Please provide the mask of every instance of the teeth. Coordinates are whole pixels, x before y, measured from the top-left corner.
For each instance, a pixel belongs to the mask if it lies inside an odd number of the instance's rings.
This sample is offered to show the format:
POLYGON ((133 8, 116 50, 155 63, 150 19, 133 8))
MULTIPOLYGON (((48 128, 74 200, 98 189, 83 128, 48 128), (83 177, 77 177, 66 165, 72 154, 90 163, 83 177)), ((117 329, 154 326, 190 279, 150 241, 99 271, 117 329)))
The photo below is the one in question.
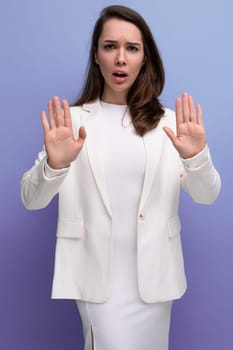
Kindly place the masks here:
POLYGON ((116 76, 122 77, 127 75, 126 74, 122 72, 117 72, 113 74, 116 76))

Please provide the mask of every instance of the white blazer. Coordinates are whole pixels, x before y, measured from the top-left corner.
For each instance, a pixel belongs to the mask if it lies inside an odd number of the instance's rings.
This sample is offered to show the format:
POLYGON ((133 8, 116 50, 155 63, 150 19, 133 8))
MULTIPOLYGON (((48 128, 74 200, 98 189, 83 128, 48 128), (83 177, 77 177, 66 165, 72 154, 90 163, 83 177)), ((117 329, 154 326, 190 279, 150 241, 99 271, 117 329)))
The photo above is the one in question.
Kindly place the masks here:
MULTIPOLYGON (((21 197, 26 209, 39 209, 45 207, 58 192, 59 194, 59 210, 57 226, 57 237, 54 274, 52 293, 52 298, 59 298, 80 299, 92 302, 103 302, 111 295, 111 269, 112 247, 113 238, 111 229, 112 221, 111 209, 107 192, 99 139, 99 126, 100 104, 98 100, 93 103, 86 104, 81 107, 71 107, 74 134, 77 136, 80 125, 84 125, 87 132, 87 137, 83 148, 77 159, 72 163, 68 171, 58 176, 50 178, 45 175, 44 166, 46 159, 46 153, 44 149, 39 155, 34 165, 23 177, 21 183, 21 197)), ((188 160, 182 160, 162 128, 165 124, 175 130, 175 112, 165 108, 165 115, 156 128, 143 136, 146 156, 146 165, 144 183, 141 195, 137 223, 137 257, 138 287, 141 298, 148 303, 171 300, 182 296, 186 288, 186 280, 184 268, 180 233, 181 229, 178 213, 180 185, 190 194, 194 201, 199 203, 210 204, 216 199, 220 189, 220 178, 212 163, 208 148, 197 156, 188 160)))

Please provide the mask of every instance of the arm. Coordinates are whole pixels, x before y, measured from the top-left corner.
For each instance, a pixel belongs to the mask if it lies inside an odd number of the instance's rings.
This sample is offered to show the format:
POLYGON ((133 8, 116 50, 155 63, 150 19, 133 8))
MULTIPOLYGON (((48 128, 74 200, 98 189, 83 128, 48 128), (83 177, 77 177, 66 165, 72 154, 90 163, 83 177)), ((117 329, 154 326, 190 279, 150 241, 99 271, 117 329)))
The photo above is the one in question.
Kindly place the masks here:
POLYGON ((49 124, 45 111, 41 113, 42 124, 44 132, 45 147, 39 154, 34 166, 27 172, 23 176, 21 183, 21 199, 26 208, 31 209, 37 209, 44 208, 58 192, 61 184, 65 178, 69 170, 71 162, 75 160, 79 154, 83 146, 86 137, 86 133, 83 127, 79 127, 79 135, 77 140, 75 139, 73 134, 71 118, 69 106, 66 100, 63 101, 63 111, 58 97, 54 97, 53 100, 48 102, 49 124))
POLYGON ((59 188, 66 176, 70 168, 66 168, 61 170, 55 170, 51 169, 48 177, 48 172, 46 172, 47 162, 47 154, 44 147, 42 151, 38 155, 38 157, 33 167, 23 175, 21 182, 21 199, 23 203, 26 208, 32 210, 37 209, 41 209, 47 206, 55 195, 59 192, 59 188), (52 172, 55 174, 52 176, 52 172))
POLYGON ((193 200, 198 203, 205 204, 212 204, 217 198, 220 191, 221 185, 221 180, 219 175, 213 164, 208 146, 206 145, 203 151, 202 151, 197 155, 189 159, 181 159, 183 166, 183 171, 181 175, 181 184, 184 190, 189 193, 193 200))
POLYGON ((213 165, 208 147, 206 143, 206 134, 204 126, 201 106, 199 105, 195 108, 194 102, 191 96, 188 96, 188 94, 184 93, 181 100, 179 97, 176 101, 176 135, 169 127, 164 127, 164 130, 180 155, 183 167, 183 170, 181 176, 181 186, 190 194, 194 201, 205 204, 211 204, 217 197, 219 193, 221 185, 220 177, 213 165))

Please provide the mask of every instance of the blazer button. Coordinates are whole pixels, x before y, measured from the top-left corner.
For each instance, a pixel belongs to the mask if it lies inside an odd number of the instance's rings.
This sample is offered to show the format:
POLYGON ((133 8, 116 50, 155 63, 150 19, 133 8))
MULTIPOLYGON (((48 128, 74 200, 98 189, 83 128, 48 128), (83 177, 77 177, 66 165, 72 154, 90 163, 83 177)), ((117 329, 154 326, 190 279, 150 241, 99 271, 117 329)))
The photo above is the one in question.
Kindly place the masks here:
POLYGON ((144 214, 142 213, 141 212, 139 216, 140 220, 144 220, 145 218, 144 214))

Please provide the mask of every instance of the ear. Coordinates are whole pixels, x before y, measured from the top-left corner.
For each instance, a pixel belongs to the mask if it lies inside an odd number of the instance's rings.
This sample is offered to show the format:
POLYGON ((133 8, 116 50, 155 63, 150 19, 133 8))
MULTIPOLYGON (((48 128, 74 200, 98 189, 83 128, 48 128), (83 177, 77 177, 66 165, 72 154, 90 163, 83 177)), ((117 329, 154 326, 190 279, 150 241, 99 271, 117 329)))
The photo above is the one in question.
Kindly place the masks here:
POLYGON ((143 66, 146 64, 147 58, 145 55, 142 63, 142 67, 143 66))
POLYGON ((98 66, 99 64, 99 62, 97 53, 96 50, 94 56, 95 62, 98 66))

